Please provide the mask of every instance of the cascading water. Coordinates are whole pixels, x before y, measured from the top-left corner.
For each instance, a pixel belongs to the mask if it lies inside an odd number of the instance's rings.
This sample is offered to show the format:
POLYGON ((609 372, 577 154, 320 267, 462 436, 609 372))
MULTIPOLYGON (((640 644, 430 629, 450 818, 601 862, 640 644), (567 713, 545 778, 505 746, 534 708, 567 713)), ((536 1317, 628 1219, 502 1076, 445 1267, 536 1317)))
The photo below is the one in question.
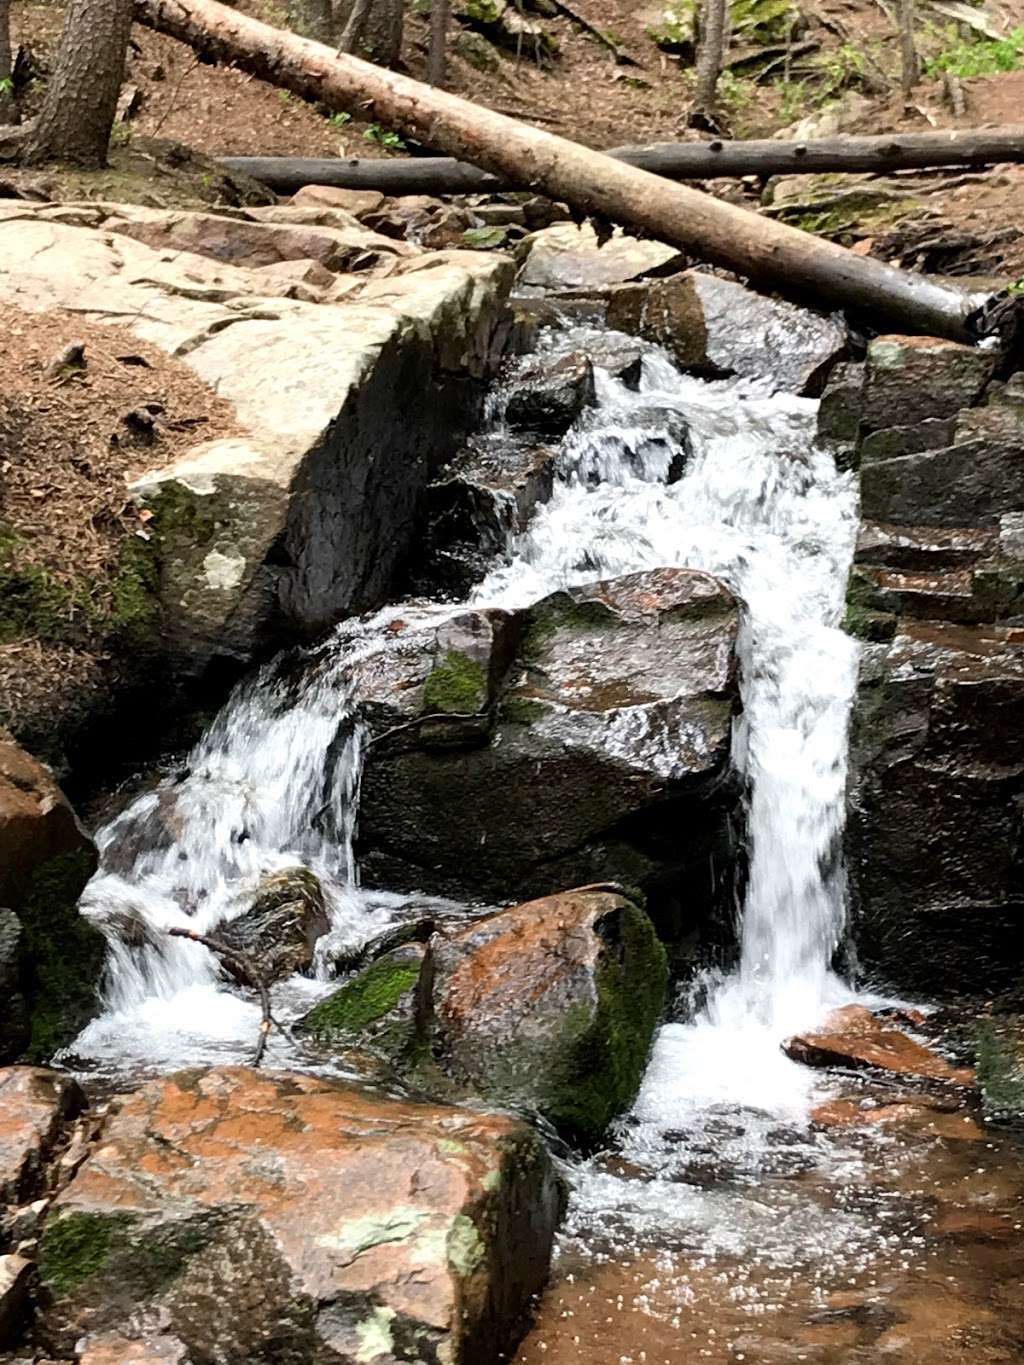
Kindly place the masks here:
MULTIPOLYGON (((845 774, 846 719, 855 675, 855 647, 837 626, 855 528, 853 481, 813 444, 815 402, 777 394, 753 381, 705 382, 682 376, 662 353, 650 348, 636 393, 598 370, 598 400, 563 441, 554 496, 473 595, 477 605, 526 606, 557 588, 661 566, 699 567, 724 579, 746 606, 741 642, 743 710, 734 748, 749 791, 750 866, 739 971, 709 987, 709 999, 696 1024, 666 1027, 651 1072, 656 1079, 680 1048, 688 1054, 687 1083, 695 1095, 735 1084, 764 1093, 803 1074, 779 1055, 778 1040, 793 1027, 813 1023, 844 992, 828 968, 844 919, 839 839, 845 774)), ((262 873, 299 863, 313 867, 327 887, 337 937, 353 942, 380 930, 387 899, 359 894, 352 850, 363 739, 347 669, 354 659, 387 647, 386 623, 393 610, 344 628, 309 661, 280 661, 240 688, 187 761, 186 770, 138 798, 100 833, 101 868, 82 905, 102 922, 130 916, 147 930, 131 949, 114 932, 107 1014, 78 1041, 77 1052, 114 1058, 127 1033, 161 1065, 201 1054, 204 1040, 230 1047, 251 1036, 252 1007, 217 989, 215 965, 206 950, 163 933, 174 923, 205 932, 240 912, 262 873)), ((586 348, 595 334, 578 331, 550 334, 551 354, 586 348)), ((664 1087, 654 1080, 640 1097, 639 1114, 664 1087)), ((424 619, 453 609, 425 606, 424 619)))

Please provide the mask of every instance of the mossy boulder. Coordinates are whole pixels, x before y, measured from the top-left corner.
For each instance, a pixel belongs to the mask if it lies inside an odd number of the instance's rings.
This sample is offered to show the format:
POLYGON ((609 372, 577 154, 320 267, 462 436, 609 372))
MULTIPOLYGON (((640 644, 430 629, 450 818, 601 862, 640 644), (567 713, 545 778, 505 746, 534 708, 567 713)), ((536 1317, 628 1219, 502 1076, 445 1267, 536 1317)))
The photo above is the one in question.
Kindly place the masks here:
POLYGON ((356 1047, 368 1047, 397 1065, 410 1065, 423 1050, 425 1006, 420 987, 427 955, 427 948, 421 943, 408 943, 385 953, 312 1008, 296 1026, 295 1031, 309 1038, 314 1045, 335 1051, 356 1047))
POLYGON ((330 921, 322 887, 316 875, 306 868, 296 867, 269 874, 264 877, 249 909, 217 930, 216 936, 252 962, 266 984, 298 973, 308 973, 313 967, 316 941, 330 929, 330 921))
POLYGON ((158 1328, 182 1342, 189 1360, 234 1363, 399 1360, 471 1365, 512 1357, 533 1296, 543 1288, 564 1194, 543 1145, 527 1124, 501 1115, 395 1100, 319 1077, 234 1067, 162 1077, 115 1101, 99 1143, 48 1211, 39 1254, 39 1339, 49 1353, 67 1360, 87 1333, 137 1337, 158 1328))
POLYGON ((614 887, 593 887, 563 893, 499 912, 434 943, 434 1051, 443 1070, 453 1079, 493 1099, 542 1115, 575 1142, 589 1146, 599 1140, 612 1119, 629 1105, 641 1082, 655 1029, 662 1012, 667 981, 666 956, 647 914, 614 887))

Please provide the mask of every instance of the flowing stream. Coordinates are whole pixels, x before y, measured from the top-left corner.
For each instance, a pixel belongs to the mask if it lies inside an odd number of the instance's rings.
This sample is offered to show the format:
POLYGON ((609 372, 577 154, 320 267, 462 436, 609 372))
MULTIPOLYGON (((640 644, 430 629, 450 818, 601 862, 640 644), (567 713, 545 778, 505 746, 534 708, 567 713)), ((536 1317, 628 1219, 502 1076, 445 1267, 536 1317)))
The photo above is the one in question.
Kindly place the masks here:
MULTIPOLYGON (((879 1284, 880 1265, 910 1268, 923 1256, 921 1239, 881 1196, 867 1213, 839 1193, 862 1180, 868 1158, 858 1142, 823 1138, 806 1121, 821 1086, 814 1073, 786 1059, 779 1042, 854 996, 831 968, 846 914, 841 852, 848 720, 856 677, 857 647, 838 627, 857 525, 855 481, 814 445, 815 401, 771 393, 768 381, 702 381, 681 375, 662 352, 648 348, 638 392, 598 370, 598 399, 562 441, 555 492, 472 595, 476 605, 522 608, 559 588, 668 565, 703 569, 725 580, 744 605, 740 644, 742 707, 733 749, 746 788, 749 872, 739 924, 740 958, 732 972, 704 974, 662 1029, 636 1106, 620 1123, 612 1150, 573 1167, 574 1194, 562 1247, 561 1275, 521 1360, 591 1363, 654 1360, 869 1360, 876 1356, 744 1350, 746 1327, 791 1303, 795 1275, 809 1307, 829 1312, 836 1285, 879 1284), (624 1308, 656 1326, 649 1354, 625 1354, 615 1325, 624 1308), (679 1313, 703 1291, 718 1313, 680 1346, 679 1313)), ((333 927, 324 954, 365 941, 407 912, 410 898, 360 889, 353 851, 364 738, 349 675, 352 659, 387 648, 392 607, 365 622, 347 623, 311 656, 279 660, 239 689, 181 769, 138 797, 100 833, 101 866, 82 903, 87 914, 142 926, 131 948, 115 933, 106 1011, 76 1042, 75 1053, 111 1071, 247 1058, 255 1031, 256 1006, 225 989, 206 950, 163 934, 173 924, 205 931, 240 912, 262 873, 302 862, 317 872, 328 891, 333 927)), ((328 985, 297 978, 278 990, 278 1012, 295 1014, 328 985)), ((610 337, 577 327, 548 335, 552 358, 610 337)), ((441 619, 461 607, 406 603, 402 619, 441 619)), ((271 1062, 290 1064, 287 1042, 274 1040, 271 1062)), ((502 422, 499 394, 491 421, 502 422)))

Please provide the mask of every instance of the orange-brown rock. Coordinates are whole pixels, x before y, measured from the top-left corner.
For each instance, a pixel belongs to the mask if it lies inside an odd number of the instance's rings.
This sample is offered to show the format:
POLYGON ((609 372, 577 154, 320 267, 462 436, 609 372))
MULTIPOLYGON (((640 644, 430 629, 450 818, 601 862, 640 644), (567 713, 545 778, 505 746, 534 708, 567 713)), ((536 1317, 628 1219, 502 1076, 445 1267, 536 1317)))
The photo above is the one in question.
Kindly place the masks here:
POLYGON ((663 1004, 667 975, 665 954, 645 913, 611 886, 586 887, 537 900, 475 922, 451 937, 434 939, 434 1001, 439 1059, 450 1076, 504 1102, 536 1110, 575 1139, 587 1142, 600 1137, 612 1117, 629 1103, 637 1091, 663 1004))
POLYGON ((944 1112, 928 1105, 910 1101, 887 1104, 863 1105, 852 1099, 840 1098, 821 1104, 811 1111, 812 1122, 821 1128, 873 1125, 892 1125, 911 1129, 924 1136, 964 1141, 979 1141, 984 1139, 984 1132, 973 1118, 962 1111, 944 1112))
POLYGON ((21 1203, 33 1198, 39 1191, 46 1162, 66 1123, 84 1108, 84 1097, 78 1085, 69 1077, 47 1069, 25 1066, 0 1068, 0 1203, 21 1203))
POLYGON ((974 1069, 954 1067, 937 1053, 914 1040, 902 1031, 889 1027, 884 1019, 879 1019, 863 1006, 851 1005, 832 1013, 820 1032, 796 1035, 785 1041, 784 1050, 793 1059, 813 1067, 847 1067, 875 1069, 932 1082, 970 1087, 975 1083, 974 1069))
POLYGON ((141 1321, 180 1341, 192 1359, 241 1365, 274 1362, 438 1361, 480 1365, 512 1347, 532 1296, 544 1283, 562 1193, 545 1150, 529 1126, 505 1116, 384 1098, 348 1085, 302 1074, 266 1074, 238 1067, 160 1077, 119 1102, 97 1146, 48 1214, 38 1263, 45 1306, 41 1325, 49 1348, 62 1355, 85 1333, 138 1337, 141 1321))
POLYGON ((26 891, 32 874, 38 867, 61 854, 89 847, 89 843, 51 772, 17 745, 7 733, 0 730, 0 905, 16 907, 26 891))
POLYGON ((191 1365, 191 1360, 182 1342, 173 1336, 146 1334, 138 1338, 132 1339, 117 1333, 104 1333, 86 1339, 79 1361, 79 1365, 191 1365))

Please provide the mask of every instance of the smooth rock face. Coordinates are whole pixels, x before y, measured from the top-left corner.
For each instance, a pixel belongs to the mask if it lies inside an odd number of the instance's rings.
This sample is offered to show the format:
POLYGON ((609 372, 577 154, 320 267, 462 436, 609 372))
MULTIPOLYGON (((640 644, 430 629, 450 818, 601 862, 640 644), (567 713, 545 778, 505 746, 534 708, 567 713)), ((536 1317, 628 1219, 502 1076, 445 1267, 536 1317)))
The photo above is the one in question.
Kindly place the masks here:
POLYGON ((435 1055, 449 1076, 492 1098, 537 1112, 578 1142, 593 1143, 636 1094, 663 1005, 667 976, 666 956, 645 913, 612 888, 582 888, 499 912, 449 936, 437 936, 432 944, 434 963, 435 1055))
POLYGON ((529 240, 528 254, 519 276, 520 284, 557 292, 600 289, 644 277, 668 274, 680 269, 686 260, 677 249, 658 242, 638 239, 617 233, 600 247, 593 227, 561 223, 534 234, 529 240))
POLYGON ((909 1078, 965 1087, 974 1086, 975 1076, 972 1069, 954 1067, 935 1052, 915 1041, 902 1031, 889 1027, 863 1006, 851 1005, 833 1012, 820 1031, 792 1037, 785 1042, 784 1050, 793 1059, 815 1067, 841 1066, 886 1071, 909 1078))
POLYGON ((17 1066, 0 1069, 0 1203, 14 1204, 28 1202, 41 1192, 45 1164, 66 1122, 85 1107, 84 1097, 76 1082, 63 1074, 36 1067, 17 1066))
POLYGON ((444 631, 476 625, 475 644, 437 638, 436 627, 396 641, 396 651, 357 679, 375 733, 394 728, 396 721, 451 711, 452 722, 422 722, 371 745, 363 778, 359 836, 361 865, 366 882, 499 902, 512 892, 537 896, 603 879, 679 896, 684 916, 699 903, 709 861, 727 845, 727 816, 734 799, 728 780, 731 731, 736 692, 735 655, 738 609, 727 589, 704 573, 663 569, 556 594, 523 613, 475 612, 460 618, 444 631))
POLYGON ((306 869, 298 867, 267 875, 263 880, 250 908, 237 918, 219 928, 215 936, 232 948, 246 955, 256 966, 265 984, 286 978, 297 972, 309 972, 313 965, 316 941, 331 927, 322 889, 315 875, 306 869))
POLYGON ((10 736, 0 730, 0 905, 15 906, 23 899, 35 870, 60 855, 86 849, 91 846, 51 772, 17 745, 10 736))
POLYGON ((333 186, 317 185, 302 186, 294 195, 291 202, 295 205, 305 207, 323 207, 338 208, 359 218, 364 214, 379 211, 385 202, 385 196, 379 191, 356 190, 333 186))
POLYGON ((228 217, 99 204, 74 207, 20 204, 0 209, 0 299, 30 312, 55 311, 128 325, 141 337, 178 356, 236 409, 239 435, 198 445, 171 467, 150 471, 134 484, 133 494, 153 515, 146 528, 165 619, 161 645, 185 671, 200 672, 214 656, 244 658, 284 637, 313 635, 347 614, 382 602, 413 539, 418 495, 476 415, 480 382, 497 364, 512 263, 503 257, 470 251, 425 255, 416 248, 372 232, 340 209, 295 205, 240 211, 228 217))
POLYGON ((502 1116, 391 1100, 306 1075, 226 1068, 160 1078, 120 1101, 94 1151, 51 1209, 38 1259, 44 1306, 41 1329, 50 1349, 63 1354, 86 1332, 139 1338, 143 1323, 181 1342, 193 1360, 249 1365, 283 1362, 449 1361, 453 1365, 485 1365, 513 1347, 530 1300, 543 1283, 563 1196, 543 1146, 526 1125, 502 1116))
POLYGON ((951 416, 977 402, 994 371, 995 352, 932 337, 885 335, 872 340, 868 347, 861 420, 869 430, 908 425, 951 416))

